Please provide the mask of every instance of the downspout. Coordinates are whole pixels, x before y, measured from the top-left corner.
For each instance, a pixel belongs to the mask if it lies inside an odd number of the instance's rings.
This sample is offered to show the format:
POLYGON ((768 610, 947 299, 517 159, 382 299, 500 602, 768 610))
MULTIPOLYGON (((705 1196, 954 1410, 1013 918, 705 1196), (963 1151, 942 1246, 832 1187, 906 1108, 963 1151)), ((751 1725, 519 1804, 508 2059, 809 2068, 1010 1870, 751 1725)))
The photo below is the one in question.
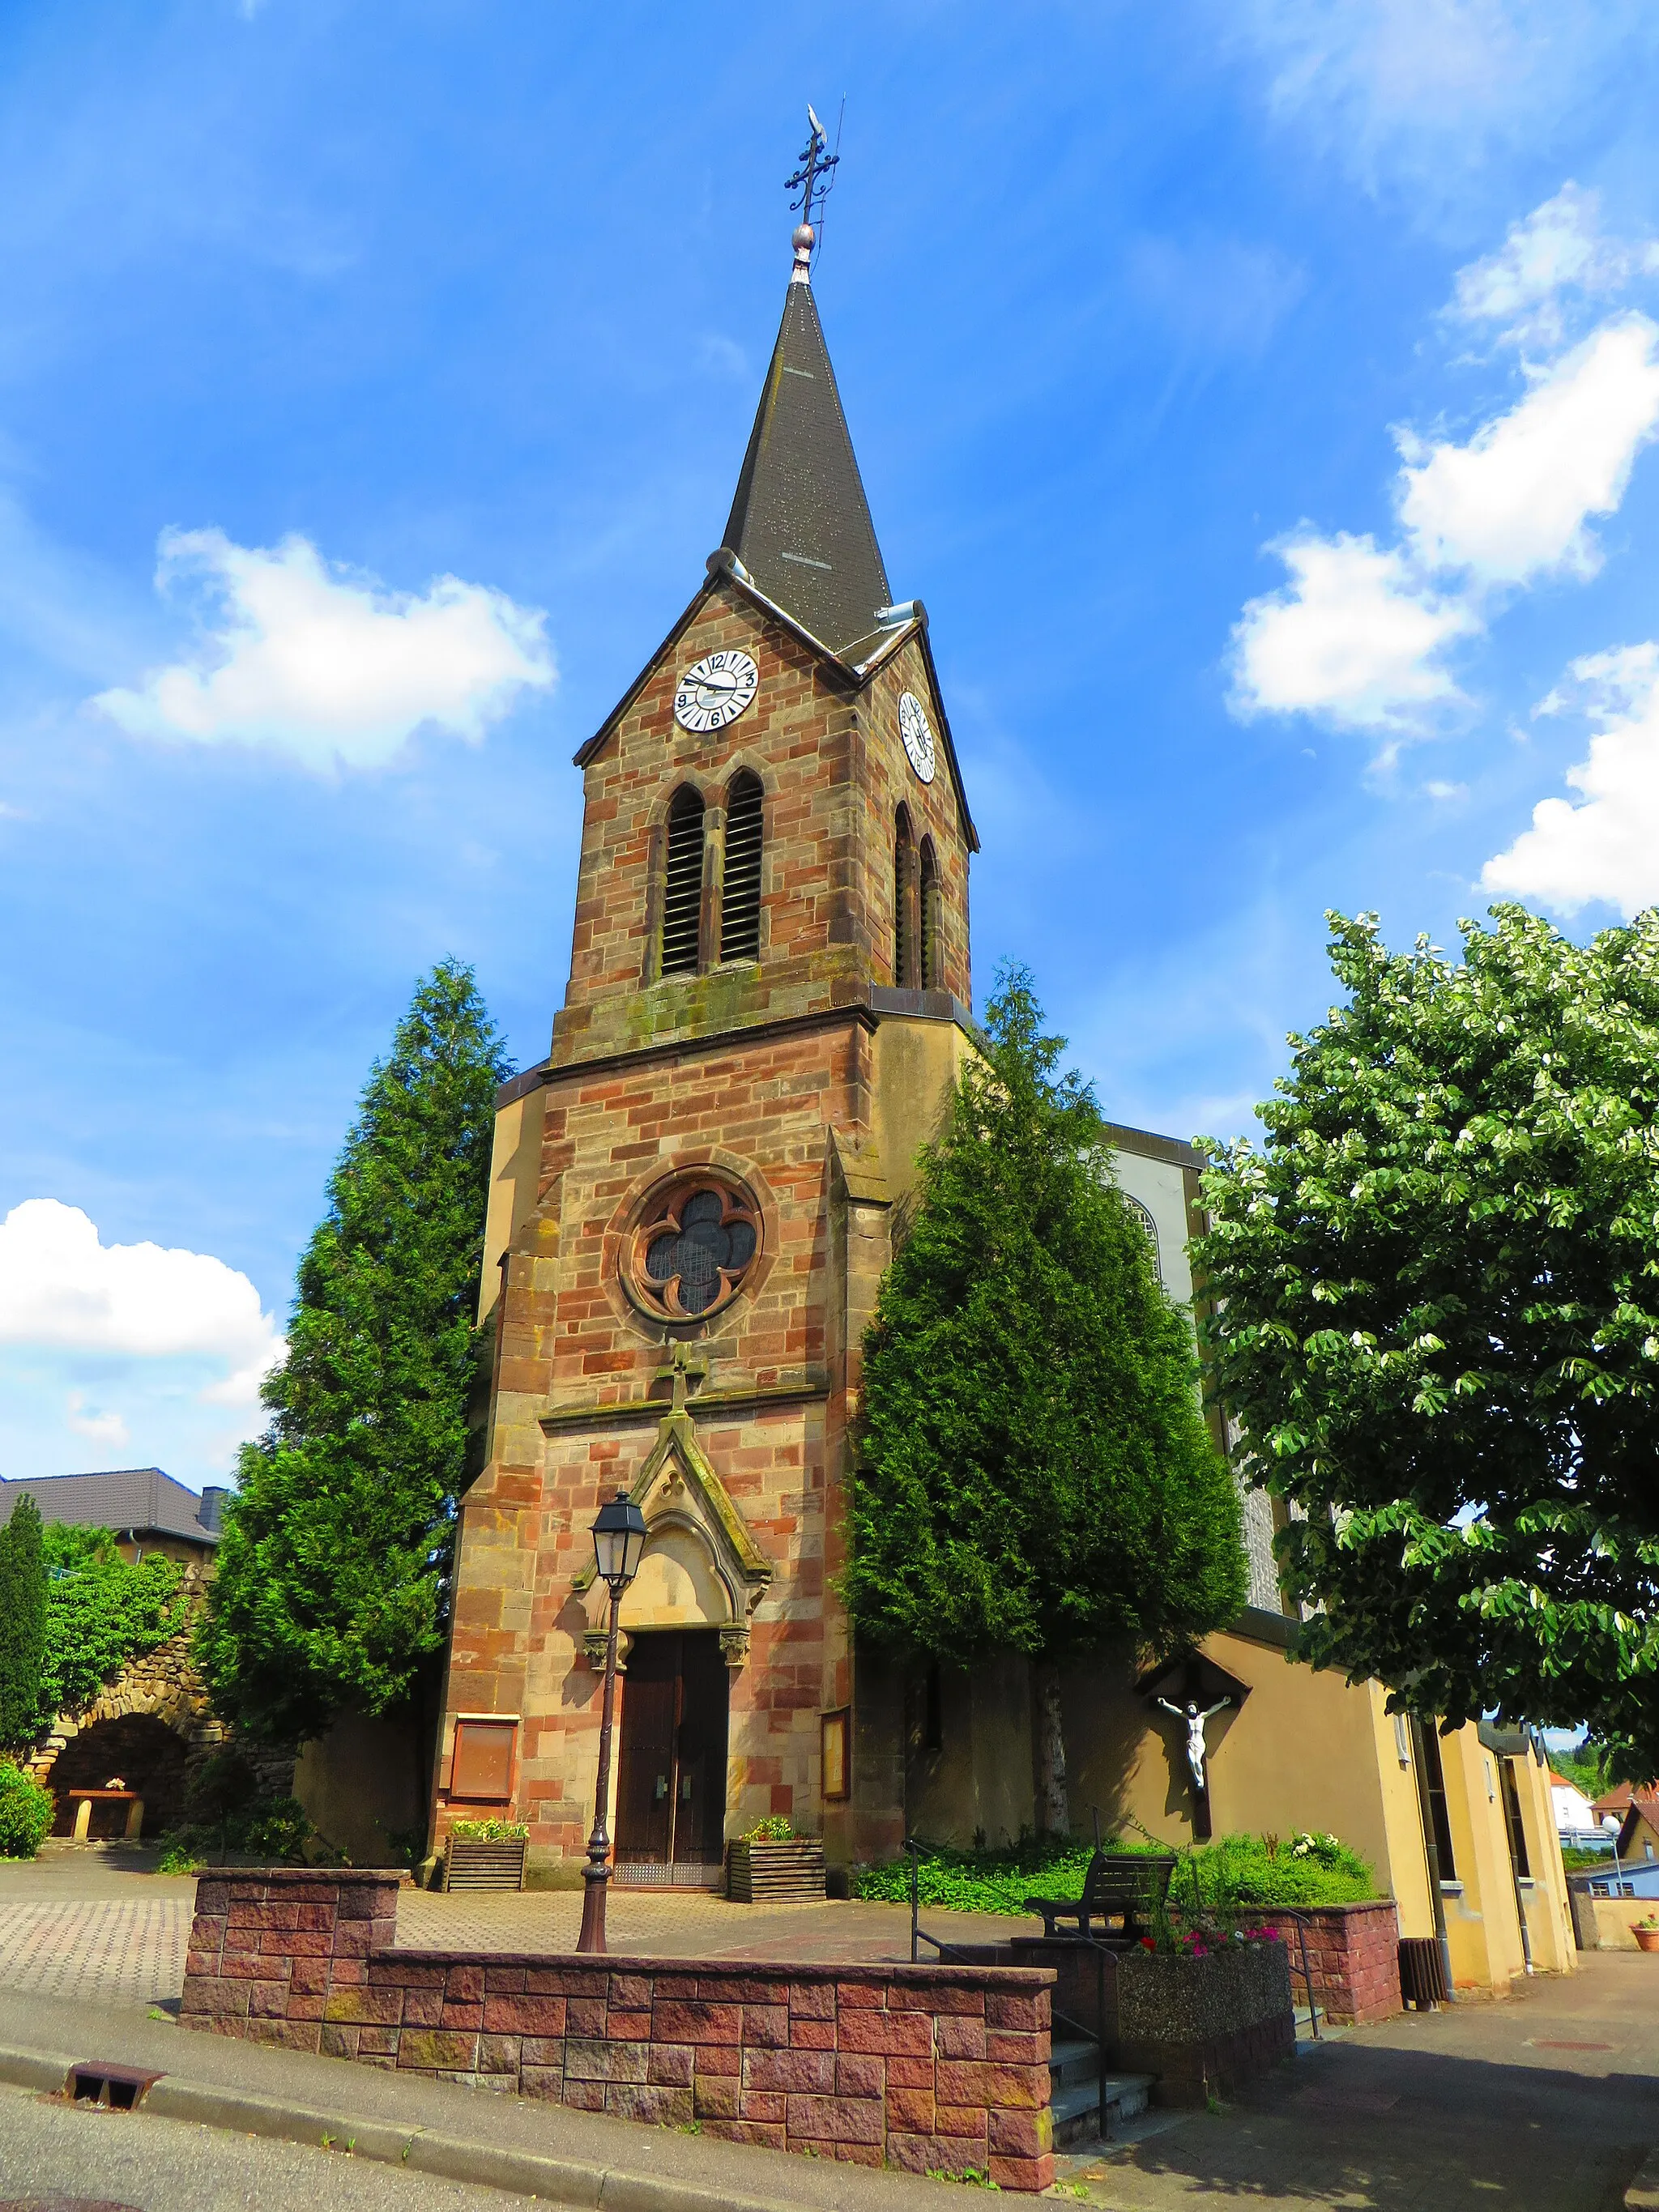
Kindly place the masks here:
POLYGON ((1449 1941, 1438 1858, 1428 1792, 1422 1729, 1420 1718, 1413 1712, 1410 1717, 1413 1766, 1436 1938, 1439 1947, 1449 2001, 1455 2001, 1449 1941))

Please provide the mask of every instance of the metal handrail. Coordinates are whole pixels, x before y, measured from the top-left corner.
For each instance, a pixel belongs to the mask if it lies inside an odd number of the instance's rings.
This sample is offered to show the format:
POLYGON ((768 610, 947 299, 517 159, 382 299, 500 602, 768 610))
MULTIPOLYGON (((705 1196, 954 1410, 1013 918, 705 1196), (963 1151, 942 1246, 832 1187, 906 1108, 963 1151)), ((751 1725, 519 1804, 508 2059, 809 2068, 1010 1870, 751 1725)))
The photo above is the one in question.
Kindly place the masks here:
MULTIPOLYGON (((1105 2021, 1104 1960, 1113 1951, 1093 1937, 1080 1936, 1045 1937, 1046 1942, 1092 1949, 1097 1954, 1097 2027, 1093 2028, 1051 2003, 1051 2017, 1096 2046, 1098 2092, 1098 2130, 1100 2141, 1109 2140, 1105 2021)), ((943 1962, 958 1954, 961 1948, 939 1939, 919 1925, 919 1871, 922 1846, 918 1839, 906 1837, 902 1846, 910 1862, 909 1883, 911 1913, 911 1964, 920 1964, 918 1945, 924 1941, 933 1946, 943 1962)))

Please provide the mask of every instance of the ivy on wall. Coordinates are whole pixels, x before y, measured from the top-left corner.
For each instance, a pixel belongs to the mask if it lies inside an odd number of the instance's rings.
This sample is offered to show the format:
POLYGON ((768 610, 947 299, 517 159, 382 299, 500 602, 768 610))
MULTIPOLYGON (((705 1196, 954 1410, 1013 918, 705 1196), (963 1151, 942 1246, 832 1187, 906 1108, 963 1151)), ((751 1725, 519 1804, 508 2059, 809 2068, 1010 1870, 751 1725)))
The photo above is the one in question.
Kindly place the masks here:
POLYGON ((41 1679, 40 1723, 43 1731, 58 1712, 78 1711, 93 1703, 131 1660, 155 1650, 185 1626, 189 1602, 179 1564, 156 1553, 134 1563, 123 1559, 111 1531, 49 1522, 43 1532, 47 1576, 46 1635, 41 1679))

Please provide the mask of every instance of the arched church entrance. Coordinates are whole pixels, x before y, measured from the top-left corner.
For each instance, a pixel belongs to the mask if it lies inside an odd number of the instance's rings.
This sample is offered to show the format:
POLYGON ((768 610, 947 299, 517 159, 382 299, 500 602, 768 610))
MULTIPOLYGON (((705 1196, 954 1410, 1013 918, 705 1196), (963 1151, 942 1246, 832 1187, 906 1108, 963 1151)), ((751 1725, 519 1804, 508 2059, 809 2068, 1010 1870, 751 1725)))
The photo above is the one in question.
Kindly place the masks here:
POLYGON ((723 1860, 729 1711, 728 1650, 732 1601, 701 1528, 672 1515, 654 1524, 638 1576, 627 1594, 621 1616, 629 1642, 622 1679, 616 1826, 617 1875, 624 1882, 693 1887, 717 1881, 723 1860))
POLYGON ((184 1815, 188 1745, 176 1730, 155 1715, 131 1713, 101 1719, 82 1729, 64 1744, 43 1779, 56 1798, 52 1833, 67 1837, 81 1832, 94 1839, 115 1838, 131 1833, 152 1837, 181 1822, 184 1815))

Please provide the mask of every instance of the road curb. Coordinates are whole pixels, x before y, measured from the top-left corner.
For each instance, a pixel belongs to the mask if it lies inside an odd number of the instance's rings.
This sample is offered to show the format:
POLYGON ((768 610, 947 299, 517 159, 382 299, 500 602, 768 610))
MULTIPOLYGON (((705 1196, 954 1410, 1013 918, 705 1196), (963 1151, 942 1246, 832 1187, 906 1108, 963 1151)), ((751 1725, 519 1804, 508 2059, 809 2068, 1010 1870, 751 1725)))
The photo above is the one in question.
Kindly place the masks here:
MULTIPOLYGON (((444 2179, 542 2198, 595 2212, 777 2212, 772 2201, 734 2197, 728 2192, 591 2162, 504 2149, 422 2128, 410 2128, 302 2106, 252 2092, 192 2082, 169 2075, 156 2081, 143 2099, 143 2111, 161 2118, 337 2151, 444 2179)), ((0 2046, 0 2082, 47 2094, 61 2093, 76 2061, 66 2056, 0 2046)))

